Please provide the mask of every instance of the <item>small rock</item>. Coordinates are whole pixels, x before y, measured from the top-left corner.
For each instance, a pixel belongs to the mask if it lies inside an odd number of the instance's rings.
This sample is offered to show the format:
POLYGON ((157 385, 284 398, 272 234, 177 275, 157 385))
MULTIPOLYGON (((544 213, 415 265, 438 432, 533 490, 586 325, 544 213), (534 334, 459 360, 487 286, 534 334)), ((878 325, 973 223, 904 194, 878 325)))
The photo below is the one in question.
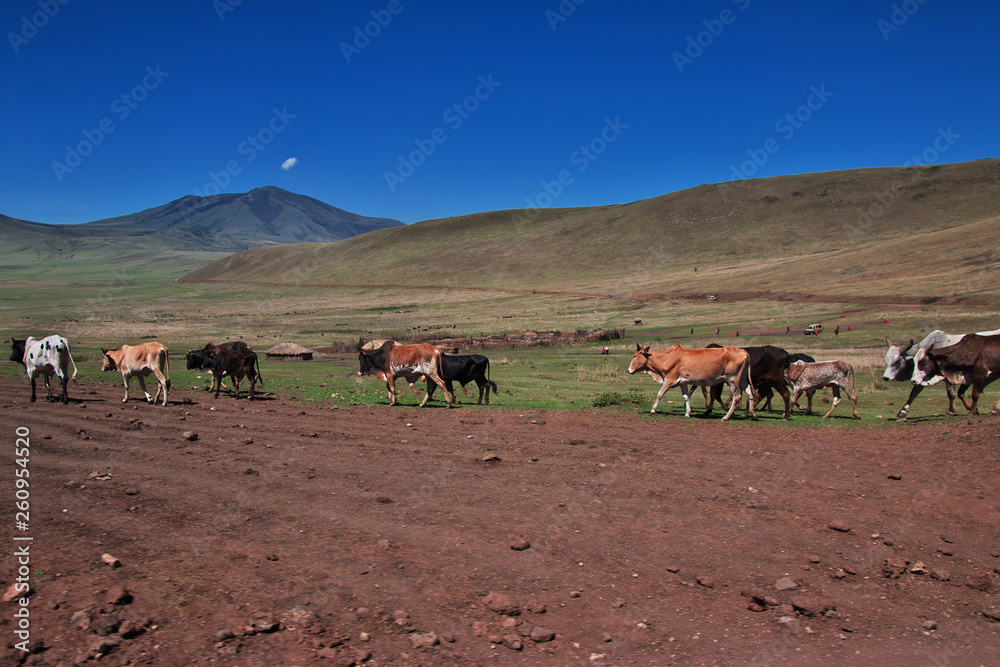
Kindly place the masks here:
POLYGON ((888 475, 888 479, 896 481, 898 481, 902 479, 902 475, 898 473, 896 473, 888 475))
POLYGON ((109 554, 106 553, 101 555, 101 561, 107 565, 113 568, 117 568, 121 566, 121 563, 119 559, 109 554))
POLYGON ((707 576, 698 576, 695 581, 700 585, 707 588, 714 588, 714 581, 711 577, 707 576))
POLYGON ((197 431, 185 431, 182 435, 182 439, 186 441, 197 441, 199 437, 197 431))
POLYGON ((848 575, 843 569, 839 568, 831 574, 831 578, 838 579, 838 580, 843 579, 848 575))
POLYGON ((501 458, 494 454, 486 454, 481 459, 482 462, 500 462, 501 458))
POLYGON ((101 615, 91 621, 90 630, 99 636, 104 637, 116 633, 122 624, 122 620, 115 616, 101 615))
POLYGON ((930 573, 931 578, 936 580, 943 581, 950 581, 950 574, 947 570, 941 569, 933 569, 930 573))
POLYGON ((479 637, 484 636, 488 633, 488 627, 486 623, 481 621, 477 621, 472 624, 472 629, 474 635, 479 637))
POLYGON ((989 592, 993 586, 993 583, 991 574, 987 572, 976 574, 970 576, 966 584, 971 589, 983 592, 989 592))
POLYGON ((851 532, 851 526, 844 520, 839 519, 833 521, 828 524, 828 528, 835 531, 842 532, 851 532))
POLYGON ((218 631, 215 635, 215 642, 223 642, 229 639, 233 639, 235 635, 231 629, 225 629, 218 631))
POLYGON ((526 610, 535 614, 544 614, 547 610, 545 604, 540 601, 536 599, 531 599, 525 606, 526 610))
POLYGON ((938 625, 935 621, 927 620, 922 623, 922 627, 926 630, 931 631, 938 629, 938 625))
POLYGON ((114 650, 120 643, 120 639, 109 637, 96 637, 88 646, 91 656, 97 658, 108 654, 114 650))
POLYGON ((980 613, 987 619, 994 622, 1000 622, 1000 609, 994 608, 983 610, 980 613))
POLYGON ((523 642, 521 638, 515 635, 504 635, 501 640, 501 644, 512 650, 519 651, 523 649, 523 642))
POLYGON ((678 573, 681 567, 669 565, 665 567, 666 571, 673 573, 678 573))
POLYGON ((909 568, 909 572, 913 574, 920 575, 929 573, 923 563, 919 561, 909 568))
POLYGON ((105 599, 107 604, 116 605, 125 605, 131 603, 133 599, 133 597, 125 587, 124 585, 116 585, 108 590, 105 599))
POLYGON ((829 610, 835 609, 834 605, 828 602, 805 596, 798 596, 789 601, 793 608, 804 616, 813 617, 821 616, 829 610))
POLYGON ((569 596, 572 598, 578 598, 582 596, 582 592, 578 590, 573 590, 569 592, 569 596))
POLYGON ((396 625, 400 627, 406 627, 410 622, 410 618, 407 612, 402 610, 396 610, 393 614, 393 620, 396 625))
POLYGON ((433 632, 423 633, 415 632, 410 634, 409 638, 414 649, 432 648, 440 643, 437 633, 433 632))
POLYGON ((268 634, 273 633, 279 630, 281 626, 279 621, 272 619, 265 619, 254 623, 254 628, 258 634, 268 634))
POLYGON ((802 633, 802 626, 800 620, 793 616, 782 616, 777 619, 777 623, 785 629, 789 631, 794 635, 798 635, 802 633))
POLYGON ((71 616, 70 621, 71 625, 81 630, 89 630, 92 620, 92 613, 88 610, 83 610, 76 612, 71 616))
POLYGON ((245 437, 242 442, 246 445, 250 445, 254 443, 254 439, 251 437, 245 437))
POLYGON ((523 551, 528 549, 531 547, 531 543, 527 540, 523 538, 512 538, 509 545, 512 550, 519 551, 523 551))
POLYGON ((23 584, 13 583, 6 591, 3 595, 2 600, 6 603, 11 602, 19 598, 28 596, 31 592, 30 588, 26 591, 22 591, 18 588, 23 584))
POLYGON ((511 616, 516 616, 520 614, 520 607, 511 596, 501 593, 491 593, 483 599, 483 604, 489 609, 499 614, 511 616))
POLYGON ((897 558, 884 559, 882 570, 883 576, 887 578, 897 579, 905 573, 909 564, 909 561, 897 558))
POLYGON ((555 633, 550 629, 539 626, 534 626, 529 635, 531 640, 537 643, 544 643, 552 641, 555 637, 555 633))
POLYGON ((775 588, 780 591, 791 590, 796 590, 800 585, 789 577, 785 576, 780 578, 776 581, 775 588))

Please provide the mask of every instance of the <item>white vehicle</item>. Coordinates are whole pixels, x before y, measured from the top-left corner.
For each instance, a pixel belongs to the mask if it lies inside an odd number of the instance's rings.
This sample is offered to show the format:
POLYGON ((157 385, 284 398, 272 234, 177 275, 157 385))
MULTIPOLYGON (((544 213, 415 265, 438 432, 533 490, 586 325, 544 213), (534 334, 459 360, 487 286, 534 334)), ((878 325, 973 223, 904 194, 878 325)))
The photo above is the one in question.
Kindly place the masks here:
POLYGON ((810 325, 805 328, 804 333, 806 335, 817 335, 822 332, 823 328, 823 324, 816 323, 810 325))

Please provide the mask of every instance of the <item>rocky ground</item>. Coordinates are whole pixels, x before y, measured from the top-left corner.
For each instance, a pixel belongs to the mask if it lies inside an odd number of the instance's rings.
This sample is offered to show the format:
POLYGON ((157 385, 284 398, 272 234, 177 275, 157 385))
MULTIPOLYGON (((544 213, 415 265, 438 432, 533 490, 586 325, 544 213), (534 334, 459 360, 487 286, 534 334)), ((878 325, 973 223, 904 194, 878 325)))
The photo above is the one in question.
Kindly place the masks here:
POLYGON ((1000 516, 997 499, 999 418, 941 418, 875 427, 824 428, 595 412, 523 412, 494 408, 415 408, 418 398, 407 396, 402 407, 333 409, 270 398, 252 402, 174 388, 169 407, 120 402, 120 388, 71 388, 71 404, 28 403, 25 381, 1 379, 0 432, 6 441, 0 473, 8 529, 0 577, 7 592, 20 574, 17 550, 29 545, 28 654, 18 649, 20 595, 2 604, 3 664, 219 665, 779 665, 783 664, 986 665, 1000 662, 1000 516), (24 531, 17 528, 15 479, 23 467, 30 471, 30 516, 24 531), (17 428, 29 429, 29 457, 17 452, 17 428))

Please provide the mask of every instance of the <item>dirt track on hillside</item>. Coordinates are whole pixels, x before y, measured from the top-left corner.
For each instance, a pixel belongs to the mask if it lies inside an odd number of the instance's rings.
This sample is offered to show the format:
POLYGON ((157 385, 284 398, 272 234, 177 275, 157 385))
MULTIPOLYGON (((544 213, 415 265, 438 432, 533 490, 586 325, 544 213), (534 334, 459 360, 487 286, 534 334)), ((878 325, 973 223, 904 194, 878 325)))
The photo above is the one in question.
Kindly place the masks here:
MULTIPOLYGON (((6 591, 17 570, 11 538, 30 535, 31 617, 32 664, 66 665, 105 653, 103 665, 381 665, 996 664, 1000 655, 1000 606, 995 569, 1000 567, 1000 514, 997 503, 1000 419, 963 417, 873 428, 798 428, 588 412, 520 412, 495 408, 418 408, 412 395, 402 407, 330 409, 277 400, 246 401, 175 389, 168 407, 122 402, 117 387, 71 387, 71 404, 28 403, 26 382, 0 378, 0 422, 8 453, 1 469, 9 536, 0 571, 6 591), (14 529, 15 428, 30 428, 30 528, 14 529), (104 553, 120 560, 117 569, 101 562, 104 553)), ((16 602, 3 604, 4 665, 25 656, 13 648, 16 602)))

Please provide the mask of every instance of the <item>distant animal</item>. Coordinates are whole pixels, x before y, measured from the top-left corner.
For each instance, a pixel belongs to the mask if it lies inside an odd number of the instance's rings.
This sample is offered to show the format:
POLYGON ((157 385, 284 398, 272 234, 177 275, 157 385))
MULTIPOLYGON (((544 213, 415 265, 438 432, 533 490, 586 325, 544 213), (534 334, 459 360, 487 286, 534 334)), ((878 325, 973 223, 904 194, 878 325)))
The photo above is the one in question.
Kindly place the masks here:
MULTIPOLYGON (((941 378, 955 385, 968 385, 972 387, 971 402, 967 407, 970 414, 978 414, 977 404, 983 388, 1000 377, 1000 335, 983 336, 976 334, 967 334, 956 344, 938 348, 919 348, 914 356, 913 383, 927 385, 934 384, 941 378)), ((1000 400, 990 414, 994 415, 1000 412, 1000 400)))
POLYGON ((53 401, 50 379, 54 375, 60 378, 62 389, 61 400, 64 405, 69 401, 67 387, 70 380, 76 383, 77 369, 71 355, 70 344, 59 335, 51 335, 42 339, 28 338, 23 340, 13 339, 10 360, 23 363, 31 385, 31 393, 30 402, 36 402, 36 377, 42 374, 47 392, 47 401, 53 401), (68 371, 71 364, 73 368, 72 376, 68 371))
POLYGON ((452 396, 443 379, 443 354, 438 348, 428 344, 402 345, 388 339, 376 350, 365 350, 362 346, 358 345, 359 361, 359 376, 374 375, 378 378, 386 381, 391 406, 395 405, 397 400, 395 389, 395 382, 400 376, 410 381, 417 379, 422 376, 426 377, 428 390, 419 406, 424 407, 430 396, 430 388, 433 383, 441 387, 445 394, 446 405, 451 408, 452 396))
MULTIPOLYGON (((784 419, 788 419, 790 414, 789 393, 785 378, 785 371, 788 367, 789 356, 786 350, 773 346, 753 346, 742 348, 750 354, 750 374, 753 379, 753 391, 760 395, 757 402, 767 391, 767 405, 770 410, 770 398, 775 390, 783 397, 785 405, 784 419)), ((713 404, 716 400, 723 406, 721 397, 724 384, 720 383, 711 387, 707 407, 706 414, 711 412, 713 404)), ((750 408, 748 405, 742 416, 746 416, 750 408)), ((741 382, 741 388, 745 387, 745 377, 741 382)))
POLYGON ((249 400, 253 400, 255 393, 255 386, 258 379, 263 383, 263 379, 260 375, 258 356, 244 341, 233 341, 217 345, 210 343, 200 350, 191 350, 186 354, 187 370, 201 369, 210 371, 213 376, 214 397, 218 399, 223 377, 228 375, 232 378, 236 399, 239 399, 239 383, 245 376, 250 380, 249 400))
MULTIPOLYGON (((489 379, 489 359, 483 355, 477 354, 469 355, 442 355, 443 377, 447 391, 455 396, 452 382, 458 381, 463 388, 470 382, 474 380, 479 388, 479 397, 477 405, 481 405, 485 396, 485 403, 489 404, 490 388, 496 395, 497 391, 497 384, 489 379)), ((437 385, 433 383, 428 383, 428 396, 432 399, 437 385)))
POLYGON ((129 382, 132 377, 137 377, 148 402, 155 403, 162 388, 163 396, 162 406, 167 406, 167 391, 170 387, 168 349, 158 342, 151 341, 135 345, 122 345, 120 350, 111 349, 107 350, 102 348, 102 371, 118 371, 122 374, 125 391, 123 403, 128 401, 129 382), (146 389, 144 378, 151 374, 156 375, 157 387, 155 395, 151 397, 146 389))
MULTIPOLYGON (((685 416, 690 418, 690 387, 695 386, 711 387, 721 382, 727 383, 732 391, 729 409, 722 421, 730 419, 735 409, 740 389, 740 380, 746 375, 748 400, 752 402, 752 379, 749 375, 749 353, 736 347, 697 349, 686 349, 676 344, 665 350, 651 350, 649 346, 644 347, 637 343, 633 358, 628 369, 629 374, 645 372, 662 385, 650 412, 655 415, 659 401, 670 388, 680 385, 685 401, 685 416)), ((751 403, 750 413, 756 416, 751 403)))
MULTIPOLYGON (((960 343, 965 334, 948 334, 940 330, 935 330, 929 334, 915 346, 912 339, 907 346, 896 346, 886 337, 886 343, 888 347, 885 357, 886 368, 883 374, 884 380, 904 382, 912 381, 914 369, 913 359, 919 349, 935 349, 960 343)), ((954 400, 957 396, 968 411, 970 405, 964 396, 968 386, 956 386, 945 379, 945 387, 949 402, 949 406, 946 414, 955 415, 954 400)), ((927 384, 913 384, 910 394, 897 416, 897 420, 905 420, 912 403, 927 384)), ((999 330, 977 332, 977 335, 987 336, 1000 334, 999 330)))
MULTIPOLYGON (((841 388, 847 394, 852 403, 854 418, 860 418, 857 409, 857 395, 853 387, 854 373, 852 366, 845 362, 838 360, 814 362, 806 362, 800 360, 790 364, 786 373, 787 380, 791 383, 793 392, 791 399, 791 404, 797 404, 798 399, 803 392, 828 387, 832 388, 834 398, 831 409, 824 415, 824 419, 830 416, 841 400, 840 394, 841 388)), ((807 413, 812 413, 812 396, 807 393, 807 413)))

